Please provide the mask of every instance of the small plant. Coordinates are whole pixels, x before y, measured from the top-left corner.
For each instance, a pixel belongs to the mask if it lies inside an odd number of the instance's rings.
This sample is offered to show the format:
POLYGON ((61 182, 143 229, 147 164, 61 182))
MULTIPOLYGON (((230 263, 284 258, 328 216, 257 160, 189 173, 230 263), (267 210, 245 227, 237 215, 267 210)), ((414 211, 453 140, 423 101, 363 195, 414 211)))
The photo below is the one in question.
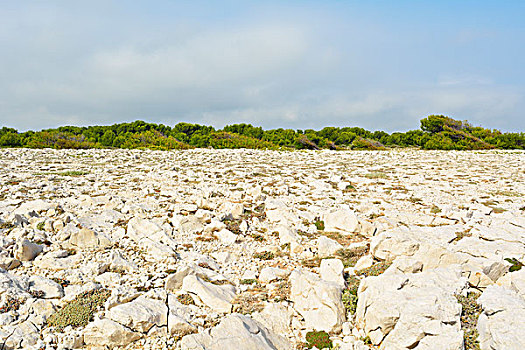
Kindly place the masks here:
POLYGON ((52 327, 55 327, 57 331, 62 332, 67 326, 78 327, 87 325, 93 318, 94 313, 98 310, 98 308, 104 304, 111 294, 110 290, 104 289, 99 289, 86 292, 79 295, 73 300, 51 315, 48 320, 48 324, 52 327))
POLYGON ((504 260, 512 264, 513 265, 509 268, 509 272, 519 271, 525 265, 519 261, 515 258, 505 258, 504 260))
POLYGON ((264 242, 266 240, 264 236, 260 234, 254 233, 253 233, 249 236, 253 237, 251 238, 258 242, 264 242))
POLYGON ((62 278, 51 278, 52 280, 60 285, 64 288, 70 285, 70 281, 67 280, 62 278))
POLYGON ((247 285, 256 284, 258 283, 257 279, 241 279, 239 283, 243 285, 247 285))
POLYGON ((356 311, 358 298, 356 294, 354 294, 352 290, 346 288, 343 292, 342 297, 342 301, 345 308, 350 314, 355 314, 356 311))
POLYGON ((32 290, 28 293, 32 296, 37 299, 43 298, 45 295, 46 294, 42 291, 38 290, 32 290))
POLYGON ((313 330, 315 331, 311 331, 306 334, 306 340, 308 344, 308 349, 315 347, 318 349, 327 349, 325 348, 331 349, 333 348, 333 344, 330 338, 328 333, 324 331, 317 331, 313 330))
POLYGON ((195 305, 194 299, 188 294, 181 294, 177 296, 177 299, 181 304, 186 305, 195 305))
POLYGON ((480 346, 478 340, 478 333, 476 327, 479 316, 482 311, 481 306, 476 302, 480 295, 479 293, 468 293, 466 297, 457 293, 456 297, 458 301, 462 306, 461 319, 461 327, 464 332, 464 344, 465 350, 479 350, 480 346))
POLYGON ((320 220, 316 220, 315 223, 314 223, 317 229, 317 230, 322 231, 326 228, 325 227, 324 221, 320 220))
POLYGON ((37 229, 41 231, 45 230, 44 229, 45 223, 43 220, 41 223, 40 221, 37 225, 37 229))
POLYGON ((0 313, 6 313, 4 312, 14 311, 18 310, 21 305, 23 301, 20 299, 8 296, 4 304, 0 309, 0 313))
POLYGON ((430 210, 431 213, 433 214, 437 214, 441 212, 441 210, 438 206, 434 205, 433 205, 430 210))
POLYGON ((264 251, 262 252, 258 252, 253 255, 254 258, 262 260, 270 260, 274 259, 275 256, 274 253, 268 251, 264 251))
POLYGON ((89 172, 85 171, 66 171, 62 172, 56 173, 56 175, 65 176, 72 176, 72 177, 76 176, 80 176, 89 174, 89 172))

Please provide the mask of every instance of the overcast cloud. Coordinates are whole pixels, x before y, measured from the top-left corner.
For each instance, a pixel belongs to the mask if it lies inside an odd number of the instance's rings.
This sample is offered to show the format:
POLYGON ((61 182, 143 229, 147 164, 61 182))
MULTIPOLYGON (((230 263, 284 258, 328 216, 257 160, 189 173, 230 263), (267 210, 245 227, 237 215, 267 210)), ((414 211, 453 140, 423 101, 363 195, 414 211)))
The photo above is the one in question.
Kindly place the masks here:
POLYGON ((227 124, 246 122, 265 127, 318 128, 325 126, 359 126, 374 130, 399 131, 419 128, 419 119, 431 114, 444 114, 479 125, 509 131, 525 131, 525 71, 522 67, 525 50, 524 5, 520 2, 438 2, 397 2, 349 3, 339 1, 257 2, 244 1, 208 2, 69 1, 43 2, 25 2, 0 3, 0 124, 24 130, 70 125, 110 124, 138 119, 171 125, 181 121, 193 122, 221 127, 227 124))

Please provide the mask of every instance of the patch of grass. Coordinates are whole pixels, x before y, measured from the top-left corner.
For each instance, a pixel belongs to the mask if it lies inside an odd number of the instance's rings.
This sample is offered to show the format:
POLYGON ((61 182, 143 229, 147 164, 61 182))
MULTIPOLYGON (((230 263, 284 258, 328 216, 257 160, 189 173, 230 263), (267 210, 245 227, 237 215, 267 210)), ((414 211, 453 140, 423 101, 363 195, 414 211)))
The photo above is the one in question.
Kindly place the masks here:
POLYGON ((505 258, 504 260, 512 264, 513 265, 509 268, 509 272, 519 271, 525 265, 516 259, 514 258, 505 258))
POLYGON ((477 339, 479 335, 476 328, 477 324, 477 321, 482 310, 481 306, 477 302, 477 300, 481 294, 479 293, 468 293, 467 297, 459 294, 456 295, 457 301, 461 304, 462 308, 461 317, 461 327, 464 332, 464 344, 465 350, 479 350, 480 346, 477 339))
POLYGON ((247 285, 256 284, 258 283, 257 279, 241 279, 239 283, 243 285, 247 285))
POLYGON ((237 296, 232 302, 233 308, 233 312, 237 312, 243 314, 251 314, 255 312, 259 312, 263 310, 265 305, 264 303, 268 297, 266 293, 257 290, 255 291, 249 291, 237 296))
POLYGON ((47 323, 61 333, 67 326, 77 327, 86 326, 93 318, 94 313, 104 304, 111 294, 110 290, 104 289, 99 289, 82 293, 59 310, 50 316, 47 323))
POLYGON ((321 262, 321 259, 318 257, 313 257, 315 258, 305 259, 301 260, 301 265, 304 267, 310 268, 319 267, 321 262))
POLYGON ((269 296, 274 302, 278 302, 290 300, 291 286, 290 282, 286 280, 279 283, 269 296))
POLYGON ((341 249, 336 252, 336 257, 340 258, 343 263, 344 267, 351 267, 355 266, 356 262, 363 256, 367 254, 369 250, 368 246, 364 247, 350 250, 351 249, 341 249))
POLYGON ((365 178, 372 179, 387 179, 388 177, 385 172, 379 171, 373 171, 363 175, 365 178))
POLYGON ((333 348, 333 344, 330 338, 328 333, 324 331, 317 331, 313 330, 315 331, 311 331, 306 334, 306 340, 308 345, 308 349, 315 347, 318 349, 327 349, 325 348, 331 349, 333 348))
POLYGON ((378 276, 385 272, 392 263, 392 261, 382 261, 370 267, 359 271, 359 272, 355 273, 360 276, 370 277, 371 276, 378 276))
POLYGON ((254 258, 262 260, 271 260, 275 258, 275 257, 274 253, 268 251, 264 251, 262 252, 258 252, 253 255, 254 258))

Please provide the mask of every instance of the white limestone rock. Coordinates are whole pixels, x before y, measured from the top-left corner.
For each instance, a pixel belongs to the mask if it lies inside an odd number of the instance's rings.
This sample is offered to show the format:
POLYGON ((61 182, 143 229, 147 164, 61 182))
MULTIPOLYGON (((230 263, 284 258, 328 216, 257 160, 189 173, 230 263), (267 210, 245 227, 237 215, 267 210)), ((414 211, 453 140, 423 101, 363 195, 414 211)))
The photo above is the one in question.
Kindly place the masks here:
POLYGON ((165 326, 167 323, 167 319, 168 309, 164 301, 152 299, 145 297, 140 297, 128 303, 118 305, 110 309, 107 315, 108 318, 116 322, 137 332, 146 333, 154 326, 165 326))
POLYGON ((380 344, 384 348, 400 349, 419 348, 426 349, 437 348, 462 350, 463 338, 460 322, 461 307, 454 296, 466 287, 466 279, 462 277, 460 266, 455 268, 437 269, 415 274, 404 274, 386 273, 379 276, 366 278, 361 281, 358 292, 358 301, 356 313, 356 325, 369 336, 373 344, 380 344))
POLYGON ((287 339, 276 334, 248 316, 239 314, 231 314, 222 319, 219 325, 200 333, 184 336, 181 341, 181 350, 215 350, 232 349, 255 350, 291 350, 292 346, 287 339))
POLYGON ((478 339, 482 350, 501 349, 518 350, 522 349, 525 342, 525 329, 523 326, 525 323, 525 300, 512 290, 501 286, 489 286, 478 299, 478 303, 482 306, 482 313, 479 318, 477 328, 479 335, 478 339))
POLYGON ((229 285, 216 285, 206 282, 197 276, 193 275, 188 275, 183 279, 182 290, 183 291, 196 295, 205 305, 217 312, 226 313, 231 312, 232 307, 231 303, 236 294, 235 286, 229 285))
POLYGON ((304 317, 306 323, 306 327, 311 329, 322 330, 329 332, 337 332, 341 330, 342 323, 345 321, 345 310, 342 301, 342 287, 336 283, 324 281, 317 275, 311 272, 300 269, 296 269, 290 274, 291 289, 290 298, 294 303, 295 310, 304 317))
POLYGON ((133 331, 119 323, 106 318, 101 319, 97 319, 87 325, 83 332, 83 337, 85 345, 95 347, 106 346, 110 348, 114 348, 120 346, 125 346, 141 338, 141 334, 133 331))

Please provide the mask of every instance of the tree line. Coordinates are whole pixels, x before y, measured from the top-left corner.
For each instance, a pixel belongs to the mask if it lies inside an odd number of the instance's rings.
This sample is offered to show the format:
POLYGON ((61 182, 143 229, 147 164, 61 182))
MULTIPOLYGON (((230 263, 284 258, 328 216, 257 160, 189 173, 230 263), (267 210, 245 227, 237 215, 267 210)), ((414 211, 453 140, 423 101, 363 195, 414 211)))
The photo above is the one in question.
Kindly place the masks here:
POLYGON ((6 127, 0 128, 0 147, 14 147, 72 149, 104 148, 153 149, 167 150, 174 149, 207 148, 296 149, 331 149, 336 150, 355 149, 379 150, 388 148, 409 147, 424 149, 453 150, 502 149, 525 149, 525 132, 507 133, 473 126, 466 121, 461 121, 442 115, 430 115, 420 121, 421 125, 419 130, 389 133, 382 131, 369 131, 359 127, 326 127, 319 130, 308 129, 304 130, 285 129, 281 128, 268 130, 245 123, 229 125, 221 129, 203 125, 182 122, 172 126, 136 121, 129 123, 121 123, 108 126, 66 126, 38 131, 19 132, 15 129, 6 127))

